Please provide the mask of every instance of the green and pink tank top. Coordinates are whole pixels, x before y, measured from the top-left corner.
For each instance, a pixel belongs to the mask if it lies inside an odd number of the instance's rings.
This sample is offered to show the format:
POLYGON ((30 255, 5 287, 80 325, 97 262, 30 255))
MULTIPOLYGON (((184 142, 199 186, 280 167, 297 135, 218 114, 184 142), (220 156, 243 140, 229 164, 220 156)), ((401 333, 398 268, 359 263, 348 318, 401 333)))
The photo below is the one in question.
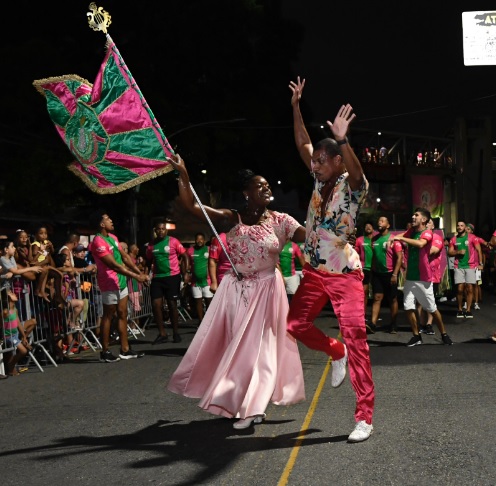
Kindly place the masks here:
POLYGON ((295 243, 289 240, 284 246, 279 256, 279 262, 281 269, 283 277, 290 277, 296 274, 296 269, 295 262, 302 254, 300 247, 295 243))
POLYGON ((125 276, 116 272, 110 268, 103 262, 102 258, 107 255, 112 254, 117 263, 123 265, 123 260, 119 248, 119 242, 116 236, 109 233, 106 237, 98 232, 90 245, 90 250, 97 266, 97 281, 101 292, 121 290, 125 289, 127 284, 127 280, 125 276))
POLYGON ((433 238, 433 234, 432 231, 427 229, 423 231, 415 232, 410 228, 404 235, 407 238, 418 240, 423 239, 427 241, 427 243, 423 248, 418 248, 409 244, 408 247, 408 262, 407 267, 406 280, 415 281, 432 282, 433 278, 432 271, 429 259, 430 250, 433 238))
POLYGON ((376 234, 372 239, 373 260, 372 267, 373 271, 382 274, 392 272, 394 268, 396 255, 398 252, 402 252, 402 244, 398 241, 394 241, 393 236, 390 232, 385 235, 376 234))
POLYGON ((178 275, 180 272, 179 257, 187 251, 180 242, 180 241, 173 237, 167 236, 161 240, 156 240, 148 245, 146 252, 146 257, 149 261, 153 261, 153 277, 161 278, 178 275))
POLYGON ((191 247, 186 250, 190 258, 192 269, 193 280, 193 284, 198 287, 205 287, 210 285, 210 279, 208 273, 208 266, 209 250, 207 246, 203 246, 199 248, 195 247, 191 247))

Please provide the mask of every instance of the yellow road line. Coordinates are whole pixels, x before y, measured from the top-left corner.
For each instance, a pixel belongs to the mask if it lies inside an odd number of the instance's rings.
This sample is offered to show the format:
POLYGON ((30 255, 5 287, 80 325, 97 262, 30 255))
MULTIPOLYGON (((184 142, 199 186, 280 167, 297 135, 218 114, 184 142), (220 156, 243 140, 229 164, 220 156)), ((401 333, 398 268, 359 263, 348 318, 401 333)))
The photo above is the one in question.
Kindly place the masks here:
POLYGON ((278 483, 278 486, 286 486, 293 468, 303 440, 309 427, 311 420, 316 409, 319 398, 324 385, 331 366, 332 359, 329 359, 325 369, 324 370, 318 386, 316 390, 308 411, 297 438, 295 445, 293 448, 285 468, 278 483))

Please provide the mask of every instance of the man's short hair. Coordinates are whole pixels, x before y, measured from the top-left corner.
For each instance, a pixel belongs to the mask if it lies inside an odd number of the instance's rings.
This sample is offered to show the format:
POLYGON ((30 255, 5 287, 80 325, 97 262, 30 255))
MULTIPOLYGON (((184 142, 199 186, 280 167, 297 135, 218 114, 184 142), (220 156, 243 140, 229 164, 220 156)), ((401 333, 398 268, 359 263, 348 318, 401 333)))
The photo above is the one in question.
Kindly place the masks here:
POLYGON ((108 214, 106 210, 101 208, 99 208, 91 213, 89 217, 89 223, 91 227, 91 228, 96 229, 100 227, 100 224, 103 218, 103 216, 108 214))
POLYGON ((337 155, 342 155, 342 152, 340 148, 337 144, 336 140, 329 138, 325 138, 316 143, 313 149, 315 151, 320 150, 324 150, 329 156, 333 157, 337 155))
POLYGON ((162 224, 166 225, 167 223, 166 218, 164 217, 158 217, 153 220, 153 228, 157 227, 158 225, 162 224))
POLYGON ((426 224, 431 218, 431 213, 425 208, 421 207, 417 207, 414 212, 418 212, 423 216, 426 218, 426 224))

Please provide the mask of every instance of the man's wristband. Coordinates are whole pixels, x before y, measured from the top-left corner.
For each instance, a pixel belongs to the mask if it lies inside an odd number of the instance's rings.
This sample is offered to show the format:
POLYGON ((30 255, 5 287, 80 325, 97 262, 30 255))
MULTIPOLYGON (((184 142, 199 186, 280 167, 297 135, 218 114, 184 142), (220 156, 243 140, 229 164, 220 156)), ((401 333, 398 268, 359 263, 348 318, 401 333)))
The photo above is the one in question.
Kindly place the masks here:
POLYGON ((337 145, 339 146, 344 145, 348 143, 348 140, 346 136, 344 139, 340 140, 336 140, 337 145))
POLYGON ((392 274, 392 277, 396 277, 399 275, 395 274, 392 274))

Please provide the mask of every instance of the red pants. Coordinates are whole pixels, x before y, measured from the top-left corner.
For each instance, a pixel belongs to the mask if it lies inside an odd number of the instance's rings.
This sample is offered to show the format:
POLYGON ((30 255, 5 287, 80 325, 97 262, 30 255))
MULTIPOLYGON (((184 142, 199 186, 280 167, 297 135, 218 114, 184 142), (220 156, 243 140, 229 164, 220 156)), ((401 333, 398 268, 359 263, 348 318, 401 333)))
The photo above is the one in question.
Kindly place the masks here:
POLYGON ((315 270, 310 265, 306 264, 303 270, 304 277, 291 301, 288 317, 288 332, 298 340, 311 349, 322 351, 336 360, 344 357, 344 347, 341 342, 324 334, 313 323, 329 299, 333 306, 348 353, 348 361, 350 381, 357 397, 355 416, 356 421, 365 420, 368 424, 372 424, 372 419, 374 404, 374 388, 364 316, 364 299, 362 282, 363 276, 362 271, 356 271, 346 274, 331 274, 315 270))

